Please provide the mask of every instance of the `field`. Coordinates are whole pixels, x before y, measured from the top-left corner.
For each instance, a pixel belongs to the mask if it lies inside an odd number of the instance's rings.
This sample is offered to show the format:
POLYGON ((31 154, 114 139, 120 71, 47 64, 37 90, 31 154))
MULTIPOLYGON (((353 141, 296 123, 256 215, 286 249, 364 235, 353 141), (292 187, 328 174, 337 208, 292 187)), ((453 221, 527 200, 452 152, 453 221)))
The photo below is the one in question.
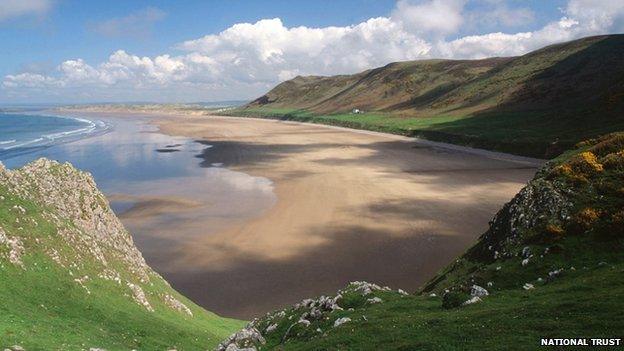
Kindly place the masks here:
POLYGON ((543 48, 519 57, 472 60, 431 60, 394 63, 352 75, 296 77, 281 84, 249 104, 226 114, 235 115, 278 118, 331 124, 400 134, 540 158, 553 158, 580 141, 607 133, 624 130, 624 64, 621 58, 624 53, 624 35, 610 35, 585 38, 543 48), (363 114, 350 113, 355 109, 362 110, 363 114))
POLYGON ((624 120, 588 120, 581 114, 564 119, 552 119, 544 118, 537 112, 533 115, 517 112, 498 113, 494 115, 462 116, 452 115, 412 118, 380 112, 357 114, 349 113, 327 114, 317 114, 304 110, 280 108, 249 107, 219 113, 234 116, 270 118, 332 125, 418 137, 433 140, 539 158, 549 158, 559 154, 581 140, 610 132, 624 129, 624 120))

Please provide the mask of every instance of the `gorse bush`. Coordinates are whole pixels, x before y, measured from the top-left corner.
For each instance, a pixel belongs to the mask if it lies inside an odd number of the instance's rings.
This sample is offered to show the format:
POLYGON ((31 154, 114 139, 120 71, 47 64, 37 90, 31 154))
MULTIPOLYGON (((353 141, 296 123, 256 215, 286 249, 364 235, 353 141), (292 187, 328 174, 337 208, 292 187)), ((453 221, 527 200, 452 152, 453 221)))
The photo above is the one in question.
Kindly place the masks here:
POLYGON ((603 158, 602 161, 604 168, 617 171, 624 172, 624 151, 620 151, 618 152, 610 153, 603 158))
POLYGON ((546 225, 545 230, 548 235, 549 239, 556 239, 564 235, 565 234, 565 230, 561 227, 561 225, 553 223, 550 223, 546 225))
POLYGON ((591 229, 594 224, 600 217, 600 213, 596 209, 590 208, 584 208, 575 215, 572 219, 570 223, 570 228, 572 232, 577 233, 583 233, 591 229))
POLYGON ((562 227, 558 227, 554 224, 545 225, 543 238, 554 241, 565 233, 575 234, 592 233, 604 238, 608 238, 614 236, 621 237, 624 230, 624 133, 613 133, 602 137, 585 141, 578 144, 579 150, 553 166, 547 176, 549 180, 573 186, 572 198, 575 204, 572 215, 565 219, 562 227))
POLYGON ((603 166, 598 160, 595 154, 589 151, 587 151, 579 154, 573 158, 569 164, 573 171, 572 175, 576 175, 591 176, 603 171, 603 166))

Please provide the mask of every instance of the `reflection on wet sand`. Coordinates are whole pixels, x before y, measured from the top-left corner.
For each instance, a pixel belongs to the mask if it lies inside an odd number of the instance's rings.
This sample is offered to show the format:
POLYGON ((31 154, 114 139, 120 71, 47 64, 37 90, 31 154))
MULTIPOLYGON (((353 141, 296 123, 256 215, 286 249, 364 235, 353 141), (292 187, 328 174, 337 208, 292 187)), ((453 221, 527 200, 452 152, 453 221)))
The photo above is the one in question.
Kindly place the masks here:
POLYGON ((9 167, 16 167, 40 157, 46 157, 64 162, 69 161, 77 167, 92 173, 100 189, 107 195, 112 207, 132 234, 136 243, 150 265, 167 278, 181 270, 188 271, 185 260, 180 262, 186 244, 243 221, 257 217, 274 205, 276 198, 273 192, 273 184, 270 180, 215 166, 201 168, 197 155, 209 151, 212 145, 199 143, 190 138, 169 136, 158 132, 156 127, 146 122, 145 116, 96 113, 74 113, 78 116, 105 120, 113 126, 113 131, 103 135, 53 147, 36 153, 28 154, 9 160, 9 167), (175 153, 157 151, 163 149, 176 149, 175 153))
POLYGON ((498 208, 515 194, 533 174, 540 162, 504 156, 464 152, 417 143, 408 139, 272 121, 208 117, 166 117, 157 122, 163 131, 170 134, 191 136, 210 144, 213 148, 201 154, 203 167, 218 163, 229 169, 273 180, 278 202, 261 216, 215 231, 210 235, 182 244, 177 261, 183 268, 168 276, 171 282, 196 301, 211 310, 228 315, 247 318, 310 296, 333 292, 353 280, 367 280, 402 288, 415 289, 439 269, 467 247, 483 231, 498 208))

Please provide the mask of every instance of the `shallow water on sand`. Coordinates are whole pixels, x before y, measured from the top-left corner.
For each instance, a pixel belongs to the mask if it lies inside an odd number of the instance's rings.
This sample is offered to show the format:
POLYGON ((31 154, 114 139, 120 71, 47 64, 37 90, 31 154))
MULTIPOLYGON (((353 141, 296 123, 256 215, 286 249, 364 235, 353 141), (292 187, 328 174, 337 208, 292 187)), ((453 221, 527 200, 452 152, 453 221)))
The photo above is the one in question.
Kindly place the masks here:
POLYGON ((230 170, 216 163, 210 167, 200 166, 200 154, 208 152, 211 146, 183 137, 174 137, 162 134, 144 118, 137 117, 89 114, 88 119, 105 121, 111 128, 107 133, 72 142, 55 145, 2 160, 8 168, 18 167, 40 157, 45 157, 63 162, 68 161, 78 168, 92 173, 99 187, 108 197, 112 207, 132 234, 137 245, 150 265, 167 279, 179 272, 193 270, 187 263, 181 264, 184 254, 178 246, 245 220, 259 216, 276 203, 272 182, 268 179, 230 170))

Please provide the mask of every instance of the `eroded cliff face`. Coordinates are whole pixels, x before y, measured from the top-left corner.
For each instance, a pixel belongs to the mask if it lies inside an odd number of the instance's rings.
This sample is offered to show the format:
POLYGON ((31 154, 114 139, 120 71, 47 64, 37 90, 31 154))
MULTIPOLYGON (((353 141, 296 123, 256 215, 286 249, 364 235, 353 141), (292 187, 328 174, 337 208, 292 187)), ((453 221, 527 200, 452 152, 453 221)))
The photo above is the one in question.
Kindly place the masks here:
MULTIPOLYGON (((130 235, 110 208, 107 200, 97 187, 91 175, 73 168, 69 163, 62 164, 42 158, 14 171, 0 168, 0 183, 14 196, 40 204, 45 209, 42 215, 57 227, 60 237, 76 251, 78 261, 70 262, 58 255, 51 255, 60 265, 67 266, 71 264, 80 265, 80 261, 88 261, 86 255, 93 259, 103 267, 113 269, 109 263, 119 261, 142 282, 147 283, 154 272, 147 265, 142 255, 135 246, 130 235)), ((27 214, 25 209, 17 207, 18 211, 27 214)))
MULTIPOLYGON (((24 269, 28 269, 22 260, 22 256, 30 254, 29 250, 37 251, 41 250, 59 265, 68 269, 69 274, 76 277, 74 281, 90 293, 87 282, 93 279, 93 268, 97 273, 97 277, 120 284, 125 284, 130 290, 135 301, 149 310, 153 310, 140 284, 149 284, 151 277, 160 278, 147 265, 142 255, 135 246, 130 235, 110 208, 106 198, 98 189, 91 175, 76 169, 68 163, 63 164, 42 158, 14 171, 0 168, 0 184, 8 190, 8 195, 40 205, 42 210, 39 214, 47 223, 53 225, 61 243, 51 238, 32 237, 23 224, 29 224, 36 227, 40 224, 35 218, 29 216, 27 209, 17 204, 11 208, 15 214, 15 221, 13 226, 17 233, 11 236, 4 233, 6 245, 10 245, 9 261, 19 265, 24 269), (35 243, 25 247, 23 243, 33 239, 35 243), (68 248, 71 252, 65 252, 68 248)), ((5 232, 0 226, 0 233, 5 232)))
MULTIPOLYGON (((163 349, 175 345, 174 341, 184 344, 210 345, 216 343, 216 337, 228 334, 239 322, 223 319, 196 306, 172 289, 169 284, 148 266, 140 251, 135 246, 130 234, 112 211, 106 198, 98 189, 91 175, 76 169, 68 163, 63 164, 45 159, 40 159, 18 169, 10 171, 0 164, 0 282, 7 287, 0 294, 0 335, 9 335, 27 349, 40 347, 61 348, 71 340, 81 343, 90 340, 104 340, 87 346, 102 347, 139 348, 146 345, 161 345, 163 349), (31 328, 39 330, 41 335, 31 335, 31 328), (76 340, 75 335, 84 335, 85 340, 76 340), (193 341, 179 341, 185 335, 193 341), (160 335, 171 333, 169 338, 160 335)), ((5 344, 0 336, 0 349, 14 344, 5 344)))

